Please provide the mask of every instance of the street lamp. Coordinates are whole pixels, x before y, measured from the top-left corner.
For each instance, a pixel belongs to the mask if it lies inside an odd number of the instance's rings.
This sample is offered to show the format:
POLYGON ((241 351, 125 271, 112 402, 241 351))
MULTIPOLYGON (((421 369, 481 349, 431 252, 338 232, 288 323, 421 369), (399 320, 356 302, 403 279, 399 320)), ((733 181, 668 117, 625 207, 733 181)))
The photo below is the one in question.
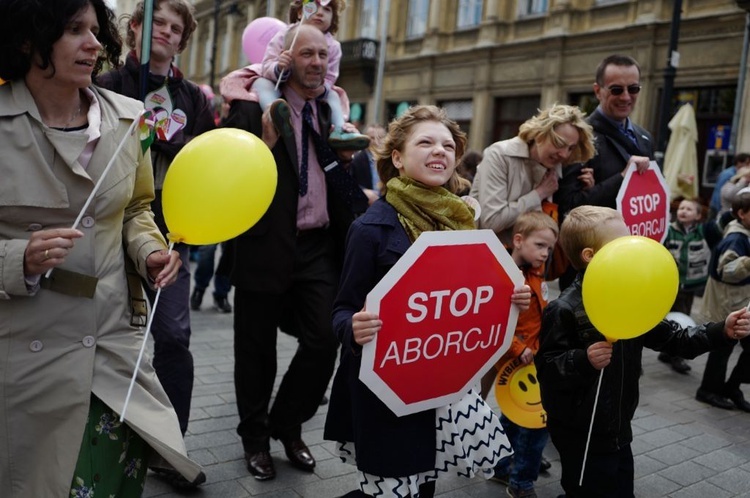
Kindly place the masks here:
POLYGON ((659 139, 658 150, 662 152, 666 150, 668 130, 668 125, 672 107, 672 101, 676 69, 679 63, 679 54, 677 51, 677 47, 679 36, 682 0, 675 0, 674 2, 669 44, 667 55, 667 64, 664 71, 664 86, 662 94, 659 131, 659 139))
POLYGON ((209 84, 212 89, 214 88, 216 65, 216 60, 218 39, 219 17, 222 1, 223 0, 215 0, 214 4, 213 19, 213 32, 211 53, 210 66, 209 84))
POLYGON ((375 120, 376 123, 382 123, 383 112, 383 85, 385 61, 387 49, 388 24, 390 8, 390 0, 380 0, 379 10, 380 38, 380 49, 378 58, 378 62, 374 96, 375 120))

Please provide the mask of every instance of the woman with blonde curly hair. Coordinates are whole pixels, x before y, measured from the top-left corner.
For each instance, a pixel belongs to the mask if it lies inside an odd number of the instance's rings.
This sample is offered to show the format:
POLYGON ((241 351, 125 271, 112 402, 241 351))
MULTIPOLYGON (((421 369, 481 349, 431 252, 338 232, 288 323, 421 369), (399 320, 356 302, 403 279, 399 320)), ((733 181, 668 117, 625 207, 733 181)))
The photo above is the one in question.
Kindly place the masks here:
MULTIPOLYGON (((484 151, 483 158, 477 169, 470 195, 479 201, 481 212, 478 227, 492 229, 506 246, 510 241, 512 228, 518 217, 523 212, 543 209, 543 204, 557 189, 563 166, 573 163, 585 162, 595 154, 592 127, 584 121, 584 114, 578 107, 561 104, 555 104, 539 112, 520 126, 518 136, 492 144, 484 151)), ((593 186, 593 173, 589 170, 583 170, 580 179, 587 188, 593 186)))

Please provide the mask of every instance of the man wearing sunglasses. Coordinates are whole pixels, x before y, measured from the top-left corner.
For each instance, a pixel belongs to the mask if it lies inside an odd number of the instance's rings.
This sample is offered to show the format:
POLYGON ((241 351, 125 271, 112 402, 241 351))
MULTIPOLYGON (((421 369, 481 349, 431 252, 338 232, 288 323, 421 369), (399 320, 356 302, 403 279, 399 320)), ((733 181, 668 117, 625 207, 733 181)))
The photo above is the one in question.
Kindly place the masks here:
MULTIPOLYGON (((635 164, 641 173, 645 170, 654 156, 653 141, 649 132, 632 122, 629 117, 633 111, 641 89, 639 65, 632 57, 614 54, 607 57, 599 64, 593 89, 600 105, 586 120, 594 129, 597 154, 585 164, 572 165, 564 169, 555 198, 563 215, 572 208, 586 204, 616 208, 616 198, 626 171, 630 164, 635 164), (588 167, 592 169, 594 181, 593 187, 583 182, 588 167)), ((678 373, 687 373, 691 368, 683 358, 662 353, 658 358, 669 365, 678 373)), ((560 278, 560 288, 568 287, 573 277, 570 271, 560 278)))
POLYGON ((654 154, 653 141, 649 132, 632 122, 629 117, 633 111, 641 89, 640 80, 640 68, 637 62, 631 57, 623 55, 610 55, 599 64, 593 86, 594 92, 599 102, 597 109, 586 120, 594 129, 597 154, 585 164, 571 165, 563 170, 563 176, 555 198, 563 215, 572 208, 586 204, 616 208, 616 197, 621 185, 627 167, 634 162, 639 171, 645 171, 654 154), (586 172, 585 167, 593 170, 594 186, 585 185, 578 177, 586 172))

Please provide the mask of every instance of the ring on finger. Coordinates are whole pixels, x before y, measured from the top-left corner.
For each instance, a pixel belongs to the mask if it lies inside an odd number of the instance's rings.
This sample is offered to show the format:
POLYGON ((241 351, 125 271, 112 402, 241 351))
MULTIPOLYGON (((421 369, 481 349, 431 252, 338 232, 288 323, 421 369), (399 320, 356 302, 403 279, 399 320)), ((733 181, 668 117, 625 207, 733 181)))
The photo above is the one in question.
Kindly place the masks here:
POLYGON ((44 259, 46 260, 50 258, 49 255, 49 249, 45 249, 44 254, 44 259))

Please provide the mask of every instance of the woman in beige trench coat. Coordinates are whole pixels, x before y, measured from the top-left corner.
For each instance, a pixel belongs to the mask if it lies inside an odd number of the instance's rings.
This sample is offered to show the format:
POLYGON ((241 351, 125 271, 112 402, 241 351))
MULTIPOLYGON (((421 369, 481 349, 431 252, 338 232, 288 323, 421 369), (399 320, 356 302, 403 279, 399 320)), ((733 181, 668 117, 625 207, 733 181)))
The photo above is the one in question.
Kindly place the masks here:
MULTIPOLYGON (((154 194, 150 156, 142 152, 138 132, 126 137, 127 130, 142 108, 141 103, 91 86, 92 75, 105 61, 116 62, 119 55, 119 38, 112 13, 102 0, 0 0, 0 77, 8 82, 0 87, 0 495, 4 498, 69 497, 92 399, 119 414, 122 409, 143 337, 143 330, 132 325, 125 262, 130 259, 138 273, 159 288, 173 282, 180 264, 177 252, 168 253, 149 207, 154 194), (70 228, 122 139, 125 143, 76 230, 70 228), (52 268, 51 279, 43 277, 52 268)), ((205 480, 199 466, 187 458, 177 418, 149 362, 142 362, 125 420, 128 430, 134 431, 153 451, 162 466, 173 467, 191 483, 205 480)), ((139 470, 145 474, 147 461, 139 470)))

